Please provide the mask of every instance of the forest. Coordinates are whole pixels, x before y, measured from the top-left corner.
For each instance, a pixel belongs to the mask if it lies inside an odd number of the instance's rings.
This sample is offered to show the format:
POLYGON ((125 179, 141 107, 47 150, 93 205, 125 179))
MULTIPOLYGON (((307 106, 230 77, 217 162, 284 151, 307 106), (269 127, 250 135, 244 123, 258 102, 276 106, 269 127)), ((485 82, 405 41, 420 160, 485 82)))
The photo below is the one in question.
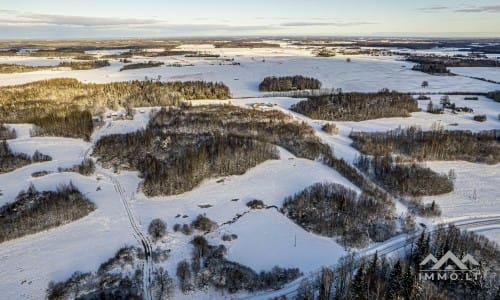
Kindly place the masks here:
POLYGON ((317 89, 321 89, 321 83, 318 79, 296 75, 297 76, 275 77, 266 77, 259 85, 259 91, 264 92, 276 92, 296 90, 317 89))
POLYGON ((184 106, 176 108, 164 108, 152 118, 146 130, 128 134, 106 136, 97 142, 93 153, 104 166, 119 168, 130 168, 139 170, 144 178, 143 190, 148 196, 177 194, 190 190, 196 186, 205 178, 240 174, 266 160, 280 158, 275 145, 283 147, 298 156, 310 159, 316 159, 330 152, 329 147, 321 143, 314 134, 314 130, 305 124, 298 123, 288 116, 278 111, 269 111, 265 112, 227 105, 201 106, 184 106))
POLYGON ((110 66, 109 62, 106 60, 91 60, 87 61, 68 61, 62 62, 55 66, 33 66, 18 64, 0 64, 0 73, 14 73, 29 72, 47 70, 53 70, 59 68, 69 68, 73 70, 87 70, 100 68, 110 66))
POLYGON ((500 295, 500 280, 497 275, 500 267, 500 252, 498 246, 484 237, 467 231, 461 231, 457 228, 452 226, 448 227, 441 226, 433 232, 424 232, 417 238, 409 242, 403 253, 396 258, 381 257, 377 254, 358 260, 353 255, 349 255, 340 260, 339 264, 332 268, 323 268, 319 276, 313 279, 304 279, 301 283, 294 299, 299 300, 359 299, 374 300, 419 299, 474 299, 497 300, 500 295), (480 264, 478 271, 482 275, 475 278, 471 275, 471 280, 442 280, 438 281, 424 280, 419 277, 420 264, 429 253, 440 259, 447 251, 451 251, 461 258, 468 253, 473 255, 480 264))
POLYGON ((447 174, 439 174, 430 169, 415 163, 398 163, 390 154, 383 156, 376 156, 372 158, 364 155, 362 155, 355 160, 355 165, 367 174, 382 186, 393 194, 401 196, 427 196, 445 194, 453 191, 454 187, 452 179, 447 174))
POLYGON ((120 67, 120 72, 123 71, 135 69, 139 69, 148 68, 158 67, 165 64, 163 62, 147 61, 149 62, 137 63, 130 64, 124 65, 121 69, 120 67))
POLYGON ((314 119, 333 121, 360 121, 380 118, 399 117, 409 117, 411 112, 419 111, 417 102, 412 96, 394 91, 383 90, 377 93, 344 93, 340 92, 335 94, 309 97, 307 100, 292 105, 291 110, 314 119))
POLYGON ((448 70, 446 65, 444 63, 436 62, 425 62, 414 65, 411 70, 427 73, 433 75, 452 75, 452 73, 448 70))
POLYGON ((317 183, 285 199, 281 211, 296 223, 308 231, 329 237, 340 236, 339 242, 346 246, 360 248, 366 246, 370 241, 375 242, 383 241, 394 235, 396 228, 393 218, 395 207, 366 194, 362 193, 358 196, 356 192, 339 184, 327 183, 317 183))
POLYGON ((32 157, 23 153, 14 153, 11 149, 5 140, 0 143, 0 174, 3 173, 10 172, 14 170, 30 164, 36 162, 49 161, 53 159, 49 156, 43 154, 36 150, 32 157))
POLYGON ((94 127, 92 116, 89 111, 81 111, 75 110, 61 115, 58 113, 51 112, 44 116, 33 116, 33 118, 28 120, 34 125, 30 133, 31 136, 57 136, 73 138, 82 138, 86 141, 89 141, 94 127))
POLYGON ((418 161, 435 160, 463 160, 471 162, 475 162, 493 164, 500 162, 500 130, 493 130, 476 132, 455 130, 444 130, 442 127, 436 126, 430 131, 423 131, 421 127, 412 126, 405 129, 398 129, 386 132, 351 132, 350 137, 353 141, 352 146, 364 154, 379 156, 383 156, 392 153, 402 156, 403 160, 413 159, 418 161))
POLYGON ((50 228, 57 227, 84 217, 96 209, 95 205, 91 202, 70 182, 67 186, 63 184, 59 185, 56 191, 47 191, 39 192, 32 183, 27 190, 19 193, 14 202, 6 204, 0 208, 0 243, 12 239, 46 230, 50 228))
POLYGON ((116 82, 103 84, 83 83, 74 79, 60 78, 29 83, 21 85, 0 87, 0 119, 7 123, 32 123, 38 126, 34 131, 34 135, 59 135, 69 137, 89 138, 92 131, 92 115, 103 113, 107 108, 116 109, 123 107, 179 105, 183 100, 210 99, 226 99, 230 98, 229 88, 223 84, 199 81, 181 82, 163 82, 151 79, 140 81, 116 82))
POLYGON ((431 64, 438 65, 444 65, 444 67, 500 67, 500 63, 496 60, 492 59, 479 59, 467 57, 449 56, 420 55, 411 55, 407 57, 407 61, 415 62, 424 65, 431 64))

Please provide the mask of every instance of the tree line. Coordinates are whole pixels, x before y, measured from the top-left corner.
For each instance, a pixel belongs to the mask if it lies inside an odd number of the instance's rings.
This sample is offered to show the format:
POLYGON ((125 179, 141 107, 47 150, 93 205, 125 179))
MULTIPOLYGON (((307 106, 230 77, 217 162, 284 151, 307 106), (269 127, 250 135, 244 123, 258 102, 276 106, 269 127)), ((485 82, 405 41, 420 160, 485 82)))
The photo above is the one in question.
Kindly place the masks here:
POLYGON ((11 149, 5 140, 0 143, 0 174, 3 173, 10 172, 16 169, 30 164, 36 162, 49 161, 53 159, 50 156, 40 153, 37 149, 32 157, 28 155, 23 153, 14 153, 11 149))
POLYGON ((317 89, 321 89, 321 82, 317 79, 309 77, 305 77, 300 75, 295 76, 275 77, 266 77, 259 85, 259 91, 264 92, 276 92, 296 90, 317 89))
POLYGON ((19 193, 14 202, 6 204, 0 208, 0 242, 39 232, 50 228, 57 227, 70 222, 84 217, 96 209, 95 205, 91 202, 70 182, 68 185, 59 185, 56 191, 47 191, 39 192, 32 183, 27 190, 19 193))
POLYGON ((488 92, 486 96, 491 99, 497 102, 500 102, 500 91, 491 91, 493 92, 488 92))
POLYGON ((149 68, 158 67, 165 64, 163 62, 147 61, 149 62, 137 63, 124 65, 121 69, 120 67, 120 72, 122 71, 134 69, 138 69, 149 68))
POLYGON ((493 59, 480 59, 467 57, 453 56, 446 56, 424 55, 409 55, 406 60, 424 65, 442 65, 446 68, 447 67, 500 67, 500 62, 493 59))
POLYGON ((19 64, 0 64, 0 73, 8 74, 9 73, 15 73, 30 72, 46 70, 53 70, 59 68, 69 68, 73 70, 88 70, 100 68, 110 66, 109 61, 105 60, 94 60, 91 56, 91 60, 83 61, 67 61, 61 62, 55 66, 34 66, 19 64))
POLYGON ((384 90, 377 93, 346 93, 340 92, 336 94, 316 96, 310 97, 306 100, 292 105, 291 110, 309 117, 313 119, 317 119, 333 121, 360 121, 380 118, 399 117, 409 117, 411 112, 419 111, 417 101, 407 94, 400 93, 393 91, 384 90))
POLYGON ((385 132, 354 132, 349 135, 353 141, 352 146, 364 154, 379 156, 383 156, 392 153, 420 161, 429 160, 463 160, 471 162, 478 162, 492 164, 500 162, 500 130, 492 130, 476 132, 455 130, 445 130, 441 127, 434 127, 429 131, 423 131, 421 127, 413 126, 404 129, 398 128, 398 129, 385 132))
POLYGON ((17 138, 17 134, 15 130, 13 129, 11 129, 3 124, 0 123, 0 140, 4 140, 13 139, 17 138))

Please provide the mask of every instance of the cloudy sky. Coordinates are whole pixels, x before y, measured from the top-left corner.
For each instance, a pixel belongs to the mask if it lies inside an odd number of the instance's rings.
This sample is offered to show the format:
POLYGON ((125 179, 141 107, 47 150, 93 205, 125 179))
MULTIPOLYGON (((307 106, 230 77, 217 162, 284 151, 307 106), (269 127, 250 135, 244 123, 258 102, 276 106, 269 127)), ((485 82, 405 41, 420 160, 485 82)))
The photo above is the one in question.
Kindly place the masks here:
POLYGON ((395 0, 300 0, 185 0, 179 1, 159 0, 0 0, 0 39, 56 39, 81 38, 161 37, 255 36, 341 36, 345 35, 368 36, 403 36, 500 37, 500 2, 496 0, 476 0, 472 1, 450 0, 423 0, 417 1, 395 0))

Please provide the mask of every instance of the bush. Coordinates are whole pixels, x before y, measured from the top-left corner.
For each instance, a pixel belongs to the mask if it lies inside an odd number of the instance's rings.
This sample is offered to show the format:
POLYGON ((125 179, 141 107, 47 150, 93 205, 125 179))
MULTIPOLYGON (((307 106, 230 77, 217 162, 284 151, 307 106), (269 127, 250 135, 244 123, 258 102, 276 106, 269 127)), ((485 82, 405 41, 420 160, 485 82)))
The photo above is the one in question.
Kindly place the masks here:
POLYGON ((209 232, 214 230, 218 228, 217 223, 214 222, 205 216, 201 215, 197 215, 199 216, 191 223, 192 227, 198 230, 206 232, 209 232))
POLYGON ((189 263, 185 260, 182 261, 177 264, 177 269, 176 273, 180 284, 180 287, 183 293, 187 294, 195 289, 192 283, 192 278, 191 271, 189 265, 189 263))
POLYGON ((156 241, 162 238, 166 233, 166 223, 160 219, 153 219, 149 225, 148 230, 149 235, 153 238, 153 241, 156 241))
POLYGON ((224 241, 232 241, 237 239, 239 237, 235 234, 224 234, 221 239, 224 241))
POLYGON ((248 208, 254 209, 261 209, 266 208, 266 206, 262 200, 255 199, 250 201, 246 204, 248 208))
POLYGON ((481 122, 485 122, 487 120, 487 116, 485 115, 475 115, 473 118, 474 121, 481 122))
POLYGON ((186 224, 183 224, 182 228, 181 230, 183 234, 187 235, 191 235, 193 232, 193 230, 190 225, 186 224))
POLYGON ((497 102, 500 102, 500 91, 495 91, 487 93, 487 97, 497 102))
POLYGON ((322 126, 322 130, 327 133, 333 135, 337 135, 339 131, 335 124, 328 123, 322 126))

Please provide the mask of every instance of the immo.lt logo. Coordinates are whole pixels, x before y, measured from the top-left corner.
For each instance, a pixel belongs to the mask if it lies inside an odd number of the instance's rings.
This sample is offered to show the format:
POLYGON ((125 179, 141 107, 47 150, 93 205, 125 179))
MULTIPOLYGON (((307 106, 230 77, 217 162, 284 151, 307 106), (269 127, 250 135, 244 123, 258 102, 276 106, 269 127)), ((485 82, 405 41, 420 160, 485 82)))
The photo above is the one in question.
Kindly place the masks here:
POLYGON ((468 281, 477 280, 481 278, 482 274, 479 268, 479 263, 469 254, 464 255, 462 259, 459 259, 455 254, 449 251, 444 255, 439 260, 430 253, 420 264, 421 269, 419 275, 420 280, 442 281, 440 280, 449 281, 465 280, 468 281))

